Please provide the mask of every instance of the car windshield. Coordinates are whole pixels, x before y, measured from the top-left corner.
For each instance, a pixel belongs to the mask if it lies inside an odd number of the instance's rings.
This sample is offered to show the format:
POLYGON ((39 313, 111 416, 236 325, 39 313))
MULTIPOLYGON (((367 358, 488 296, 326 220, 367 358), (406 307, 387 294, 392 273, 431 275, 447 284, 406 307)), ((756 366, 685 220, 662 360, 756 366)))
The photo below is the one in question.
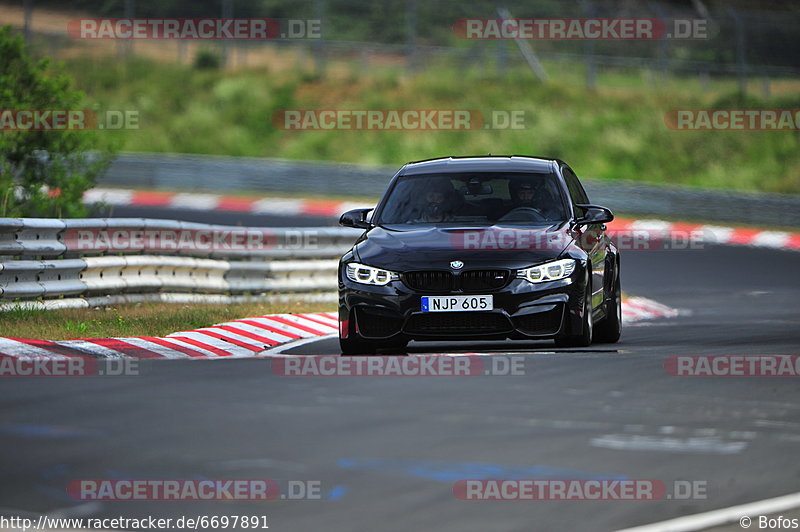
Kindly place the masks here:
POLYGON ((564 200, 556 176, 550 173, 485 173, 447 173, 400 176, 391 191, 379 216, 379 224, 440 224, 494 225, 498 223, 509 224, 545 224, 566 220, 564 200))

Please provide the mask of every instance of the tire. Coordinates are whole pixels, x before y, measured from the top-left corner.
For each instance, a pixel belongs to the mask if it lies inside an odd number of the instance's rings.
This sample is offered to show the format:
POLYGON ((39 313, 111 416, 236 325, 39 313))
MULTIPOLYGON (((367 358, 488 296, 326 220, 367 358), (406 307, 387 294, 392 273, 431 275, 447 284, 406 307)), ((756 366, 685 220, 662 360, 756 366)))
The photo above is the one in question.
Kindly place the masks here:
POLYGON ((409 340, 407 338, 399 337, 394 339, 384 340, 375 340, 365 339, 358 335, 351 326, 348 338, 339 338, 340 350, 343 355, 374 355, 378 349, 390 349, 392 354, 398 354, 404 352, 409 340))
POLYGON ((594 330, 594 336, 596 342, 603 343, 617 343, 621 335, 622 321, 622 309, 621 286, 619 268, 616 268, 616 276, 611 296, 606 303, 606 317, 598 323, 594 330))
POLYGON ((357 355, 369 355, 374 354, 378 346, 373 342, 356 337, 351 334, 351 336, 347 338, 340 338, 339 340, 341 353, 346 356, 357 355))
POLYGON ((556 338, 555 343, 557 347, 587 347, 591 345, 593 340, 593 330, 594 326, 593 322, 591 300, 591 274, 589 274, 586 286, 584 297, 583 325, 581 334, 565 336, 560 338, 556 338))

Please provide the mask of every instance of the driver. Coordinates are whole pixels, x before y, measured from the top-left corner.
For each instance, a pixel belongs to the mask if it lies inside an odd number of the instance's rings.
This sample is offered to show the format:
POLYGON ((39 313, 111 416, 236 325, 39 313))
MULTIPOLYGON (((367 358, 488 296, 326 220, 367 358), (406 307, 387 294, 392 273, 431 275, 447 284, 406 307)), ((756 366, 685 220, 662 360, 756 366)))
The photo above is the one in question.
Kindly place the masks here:
POLYGON ((540 213, 545 218, 552 219, 553 210, 549 204, 550 196, 541 184, 538 185, 528 181, 513 180, 509 182, 509 190, 512 203, 512 210, 526 208, 533 209, 540 213))
POLYGON ((413 221, 418 222, 428 222, 435 223, 452 220, 452 208, 455 202, 455 198, 456 192, 448 178, 439 178, 426 184, 417 211, 420 215, 413 221))

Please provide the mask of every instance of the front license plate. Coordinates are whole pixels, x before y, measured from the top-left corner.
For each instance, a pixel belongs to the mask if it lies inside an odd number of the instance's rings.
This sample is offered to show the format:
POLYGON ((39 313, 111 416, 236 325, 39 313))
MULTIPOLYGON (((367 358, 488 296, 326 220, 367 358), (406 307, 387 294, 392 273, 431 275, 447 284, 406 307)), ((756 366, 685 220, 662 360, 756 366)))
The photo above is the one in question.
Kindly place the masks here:
POLYGON ((426 296, 421 298, 421 308, 422 312, 444 312, 467 311, 484 311, 493 310, 493 295, 478 295, 476 296, 426 296))

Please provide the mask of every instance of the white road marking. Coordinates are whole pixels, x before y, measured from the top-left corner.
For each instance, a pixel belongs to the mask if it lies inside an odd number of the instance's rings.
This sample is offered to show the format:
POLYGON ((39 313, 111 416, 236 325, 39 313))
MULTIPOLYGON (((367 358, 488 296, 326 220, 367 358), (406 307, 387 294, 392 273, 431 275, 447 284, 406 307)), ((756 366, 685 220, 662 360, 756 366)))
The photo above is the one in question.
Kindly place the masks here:
POLYGON ((618 434, 609 434, 591 439, 590 445, 595 447, 615 450, 634 451, 643 451, 712 454, 737 454, 744 450, 749 444, 744 441, 737 441, 727 442, 715 437, 699 437, 686 439, 640 435, 618 434))

